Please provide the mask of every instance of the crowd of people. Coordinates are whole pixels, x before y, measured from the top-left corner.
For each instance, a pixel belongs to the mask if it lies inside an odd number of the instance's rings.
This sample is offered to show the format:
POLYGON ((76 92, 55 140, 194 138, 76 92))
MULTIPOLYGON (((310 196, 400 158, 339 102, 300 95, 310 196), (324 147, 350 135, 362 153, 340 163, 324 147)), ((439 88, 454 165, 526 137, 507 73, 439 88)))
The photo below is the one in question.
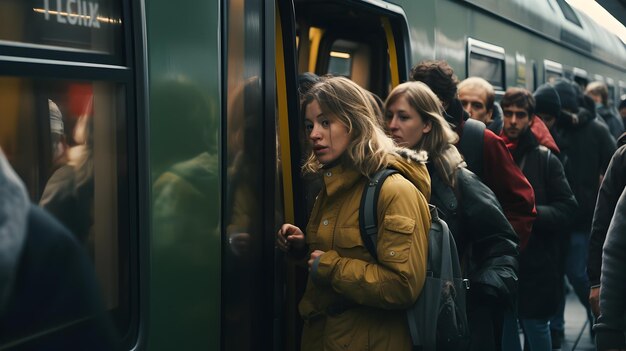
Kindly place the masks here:
MULTIPOLYGON (((287 222, 275 234, 278 248, 309 267, 309 281, 298 309, 304 321, 302 350, 342 349, 411 350, 411 339, 403 311, 418 298, 425 279, 430 216, 427 204, 435 205, 454 237, 464 276, 469 279, 466 310, 470 332, 469 350, 543 351, 561 348, 564 336, 564 313, 567 290, 573 290, 586 310, 592 336, 599 350, 626 349, 625 331, 626 291, 623 266, 626 262, 626 240, 622 238, 626 200, 626 146, 617 147, 625 142, 623 118, 608 104, 606 84, 593 81, 584 88, 564 77, 543 85, 533 92, 517 87, 509 88, 498 103, 492 84, 476 76, 460 82, 446 61, 434 60, 420 62, 411 69, 410 80, 394 88, 380 107, 378 97, 344 77, 318 77, 310 73, 301 77, 301 114, 309 147, 303 169, 307 182, 320 182, 305 231, 287 222), (363 187, 376 172, 386 167, 399 171, 383 183, 378 201, 377 258, 370 255, 361 238, 358 215, 363 187)), ((626 114, 626 103, 621 103, 619 113, 626 114)))

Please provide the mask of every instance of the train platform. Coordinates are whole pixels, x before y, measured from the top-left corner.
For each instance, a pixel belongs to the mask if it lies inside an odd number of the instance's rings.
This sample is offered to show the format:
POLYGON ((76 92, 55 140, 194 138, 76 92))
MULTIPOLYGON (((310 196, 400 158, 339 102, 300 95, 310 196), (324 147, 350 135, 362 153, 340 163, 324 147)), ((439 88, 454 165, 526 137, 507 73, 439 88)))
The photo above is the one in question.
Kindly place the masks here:
MULTIPOLYGON (((584 307, 581 305, 572 289, 567 295, 565 315, 565 336, 560 349, 553 349, 553 351, 596 351, 594 340, 590 337, 589 326, 586 320, 586 315, 584 307)), ((523 346, 523 340, 524 336, 520 332, 520 340, 523 346)))
POLYGON ((572 289, 567 295, 565 314, 565 335, 561 350, 564 351, 596 351, 594 340, 591 337, 589 331, 589 326, 587 321, 585 309, 578 300, 572 289))

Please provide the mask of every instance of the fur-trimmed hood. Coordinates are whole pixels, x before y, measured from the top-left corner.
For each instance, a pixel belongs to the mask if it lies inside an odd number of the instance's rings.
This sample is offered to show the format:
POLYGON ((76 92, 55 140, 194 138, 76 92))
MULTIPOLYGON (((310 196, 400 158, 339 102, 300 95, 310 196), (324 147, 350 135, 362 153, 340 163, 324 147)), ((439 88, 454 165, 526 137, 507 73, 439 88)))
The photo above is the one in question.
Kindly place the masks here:
POLYGON ((30 203, 25 186, 8 162, 0 148, 0 311, 2 311, 13 286, 18 263, 26 237, 28 212, 30 207, 30 203))
POLYGON ((416 187, 425 197, 428 201, 430 198, 431 191, 430 184, 430 177, 427 168, 425 164, 428 159, 428 155, 426 151, 417 151, 406 148, 397 147, 393 156, 389 157, 389 168, 392 168, 398 171, 416 187))

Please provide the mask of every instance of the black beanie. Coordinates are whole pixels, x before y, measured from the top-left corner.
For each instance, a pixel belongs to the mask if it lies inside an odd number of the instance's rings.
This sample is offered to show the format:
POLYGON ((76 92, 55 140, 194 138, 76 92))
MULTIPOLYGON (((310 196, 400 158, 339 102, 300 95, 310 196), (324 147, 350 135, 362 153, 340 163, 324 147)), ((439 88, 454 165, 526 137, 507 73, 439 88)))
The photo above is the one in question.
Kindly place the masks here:
POLYGON ((558 78, 553 84, 553 86, 557 92, 559 96, 561 103, 561 107, 575 113, 578 111, 578 107, 577 94, 576 90, 572 84, 572 82, 567 79, 563 78, 558 78))
POLYGON ((561 102, 558 94, 555 88, 550 85, 546 83, 538 87, 534 93, 533 96, 536 102, 535 112, 539 114, 540 113, 546 113, 555 117, 559 116, 561 108, 561 102))

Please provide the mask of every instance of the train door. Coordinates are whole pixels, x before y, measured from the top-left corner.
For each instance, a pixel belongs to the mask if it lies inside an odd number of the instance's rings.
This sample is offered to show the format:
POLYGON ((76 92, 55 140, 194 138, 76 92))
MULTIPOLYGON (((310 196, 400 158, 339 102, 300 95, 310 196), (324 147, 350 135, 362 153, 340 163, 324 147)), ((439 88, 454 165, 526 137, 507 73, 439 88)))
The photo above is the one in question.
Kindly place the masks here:
MULTIPOLYGON (((305 195, 316 192, 301 174, 301 163, 306 150, 299 116, 298 73, 311 72, 321 75, 341 75, 349 78, 384 99, 392 88, 401 82, 407 80, 409 65, 408 55, 409 47, 408 29, 402 8, 378 1, 299 0, 290 2, 277 1, 276 6, 276 72, 278 159, 282 195, 279 200, 284 209, 285 222, 294 221, 299 227, 305 228, 311 201, 314 197, 305 195)), ((279 252, 275 257, 276 277, 275 295, 281 300, 275 302, 274 350, 299 350, 302 325, 297 310, 297 305, 304 290, 307 271, 287 262, 279 252)))
POLYGON ((296 39, 298 47, 298 73, 311 72, 321 75, 329 74, 345 76, 382 98, 386 97, 392 87, 407 80, 409 67, 408 52, 409 46, 408 29, 402 8, 387 3, 368 1, 306 0, 295 0, 296 30, 296 39))

